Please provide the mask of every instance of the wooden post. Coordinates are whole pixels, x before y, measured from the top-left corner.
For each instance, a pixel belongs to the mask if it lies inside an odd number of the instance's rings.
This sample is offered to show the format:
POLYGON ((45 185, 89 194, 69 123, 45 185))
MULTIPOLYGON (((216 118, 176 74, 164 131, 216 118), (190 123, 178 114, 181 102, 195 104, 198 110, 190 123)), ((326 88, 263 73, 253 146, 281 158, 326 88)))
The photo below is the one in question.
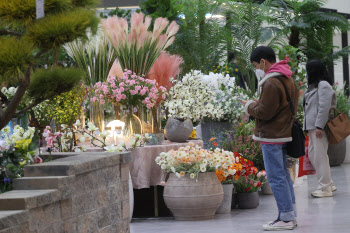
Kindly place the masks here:
POLYGON ((36 19, 39 19, 44 17, 44 0, 36 0, 36 19))

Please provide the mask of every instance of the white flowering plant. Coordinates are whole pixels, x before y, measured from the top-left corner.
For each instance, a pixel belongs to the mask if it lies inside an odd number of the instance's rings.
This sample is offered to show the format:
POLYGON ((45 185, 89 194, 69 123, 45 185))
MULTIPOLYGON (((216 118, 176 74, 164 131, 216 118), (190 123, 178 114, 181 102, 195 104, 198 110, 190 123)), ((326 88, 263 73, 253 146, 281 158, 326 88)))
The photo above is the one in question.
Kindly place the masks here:
POLYGON ((225 77, 223 74, 210 72, 209 75, 203 75, 203 81, 207 84, 215 88, 216 92, 216 101, 222 109, 223 113, 221 117, 215 118, 211 118, 211 120, 219 121, 224 120, 228 120, 232 122, 240 118, 240 117, 244 111, 244 107, 239 101, 239 99, 249 99, 248 95, 245 92, 245 90, 236 85, 235 77, 230 77, 227 73, 225 77))
POLYGON ((30 127, 26 130, 18 125, 14 127, 13 134, 11 134, 10 127, 6 127, 1 130, 0 147, 0 193, 7 191, 12 189, 12 180, 23 176, 23 167, 26 165, 36 163, 41 163, 42 159, 37 155, 36 155, 34 151, 37 145, 34 139, 35 129, 36 128, 30 127))
POLYGON ((138 134, 134 134, 129 141, 130 147, 127 147, 126 143, 123 141, 120 142, 117 146, 113 145, 111 145, 103 148, 108 152, 119 152, 130 151, 136 148, 137 147, 141 147, 145 145, 152 137, 152 136, 147 133, 143 135, 138 134))
POLYGON ((96 147, 105 148, 106 146, 106 139, 110 134, 106 132, 99 132, 99 130, 92 122, 88 122, 86 129, 79 127, 82 125, 79 119, 73 125, 73 127, 69 127, 68 125, 62 124, 59 131, 53 133, 53 129, 49 126, 46 126, 43 135, 47 144, 47 146, 50 152, 84 152, 88 150, 85 145, 77 146, 77 142, 84 143, 88 137, 92 145, 96 147), (78 134, 80 135, 79 139, 76 139, 78 134))
POLYGON ((212 151, 209 151, 201 148, 200 146, 196 145, 191 141, 188 146, 179 148, 178 150, 171 150, 168 152, 162 152, 155 160, 158 165, 164 170, 168 173, 173 173, 179 178, 187 174, 193 179, 198 176, 199 173, 210 172, 215 172, 219 169, 224 169, 228 174, 226 175, 235 175, 237 169, 233 169, 235 162, 236 161, 233 152, 226 151, 218 148, 212 151))
POLYGON ((192 121, 196 122, 207 117, 207 118, 218 119, 222 118, 224 114, 221 103, 217 100, 216 95, 216 89, 212 86, 203 81, 204 74, 197 70, 194 70, 184 76, 182 80, 177 80, 171 79, 174 85, 170 88, 169 93, 169 97, 165 103, 165 106, 168 110, 168 117, 173 116, 179 119, 183 120, 187 118, 192 119, 192 121))

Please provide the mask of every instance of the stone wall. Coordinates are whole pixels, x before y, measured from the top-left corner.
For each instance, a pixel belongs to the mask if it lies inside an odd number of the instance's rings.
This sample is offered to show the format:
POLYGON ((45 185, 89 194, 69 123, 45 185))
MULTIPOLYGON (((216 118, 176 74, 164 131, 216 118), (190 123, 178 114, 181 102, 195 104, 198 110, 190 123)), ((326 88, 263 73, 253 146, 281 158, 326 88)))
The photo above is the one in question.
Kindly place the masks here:
POLYGON ((24 168, 25 177, 14 180, 14 190, 0 195, 0 233, 83 233, 125 233, 130 232, 129 227, 129 190, 128 186, 130 153, 82 153, 73 156, 59 159, 50 162, 28 166, 24 168))

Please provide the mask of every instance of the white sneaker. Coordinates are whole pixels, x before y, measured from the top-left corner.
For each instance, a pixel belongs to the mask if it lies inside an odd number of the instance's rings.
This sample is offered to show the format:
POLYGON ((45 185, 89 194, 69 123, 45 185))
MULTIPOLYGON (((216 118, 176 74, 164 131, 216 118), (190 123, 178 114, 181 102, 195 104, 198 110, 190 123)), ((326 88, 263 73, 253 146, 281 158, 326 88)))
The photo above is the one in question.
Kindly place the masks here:
POLYGON ((330 192, 328 192, 320 190, 317 190, 313 192, 310 194, 314 197, 320 197, 318 198, 327 197, 332 197, 333 195, 332 191, 330 192))
POLYGON ((331 189, 332 192, 338 191, 337 190, 336 186, 332 186, 331 189))
POLYGON ((297 227, 295 219, 294 221, 285 222, 277 219, 277 220, 274 221, 262 226, 263 229, 267 231, 273 231, 288 230, 292 230, 297 227))

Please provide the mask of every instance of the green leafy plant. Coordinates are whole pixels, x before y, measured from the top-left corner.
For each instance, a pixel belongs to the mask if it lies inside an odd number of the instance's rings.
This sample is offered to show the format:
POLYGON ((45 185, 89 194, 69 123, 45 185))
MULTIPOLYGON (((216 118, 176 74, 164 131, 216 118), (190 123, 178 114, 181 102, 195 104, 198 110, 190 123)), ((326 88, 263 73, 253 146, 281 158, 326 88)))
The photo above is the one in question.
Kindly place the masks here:
POLYGON ((93 0, 48 0, 44 1, 45 17, 40 19, 36 19, 36 0, 12 0, 12 1, 0 1, 0 19, 2 26, 0 30, 0 84, 7 87, 13 86, 17 87, 16 92, 11 100, 5 104, 3 99, 0 100, 0 130, 13 118, 18 116, 48 98, 52 98, 56 95, 70 90, 82 76, 80 72, 70 69, 65 71, 54 68, 59 64, 60 52, 63 44, 70 42, 79 38, 87 39, 86 32, 88 29, 95 33, 99 20, 91 9, 97 1, 93 0), (19 110, 19 106, 27 91, 34 99, 33 103, 29 104, 26 108, 19 110), (47 59, 42 59, 43 56, 47 58, 49 53, 52 58, 52 63, 46 63, 47 59), (46 70, 38 70, 39 66, 46 70), (67 74, 66 78, 62 77, 67 74))

